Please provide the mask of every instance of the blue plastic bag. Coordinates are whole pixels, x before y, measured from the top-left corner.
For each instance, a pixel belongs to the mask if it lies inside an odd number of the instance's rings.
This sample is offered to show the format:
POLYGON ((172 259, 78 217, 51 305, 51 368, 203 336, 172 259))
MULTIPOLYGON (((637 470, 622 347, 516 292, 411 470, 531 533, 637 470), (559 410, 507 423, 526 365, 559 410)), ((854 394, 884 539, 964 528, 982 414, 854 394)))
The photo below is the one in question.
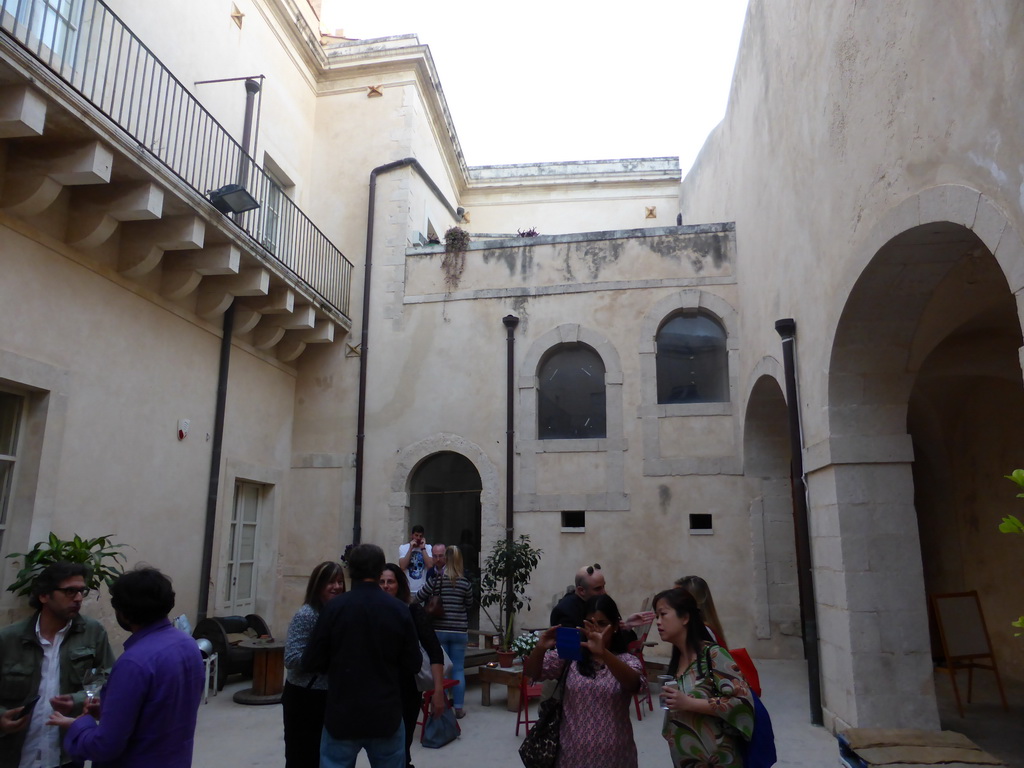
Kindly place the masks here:
POLYGON ((422 742, 423 747, 439 749, 457 738, 459 734, 459 728, 453 708, 446 708, 441 716, 436 718, 428 715, 424 730, 422 742))
POLYGON ((754 706, 754 729, 749 742, 743 742, 743 764, 745 768, 770 768, 776 764, 777 758, 774 733, 769 713, 757 695, 751 692, 754 706))

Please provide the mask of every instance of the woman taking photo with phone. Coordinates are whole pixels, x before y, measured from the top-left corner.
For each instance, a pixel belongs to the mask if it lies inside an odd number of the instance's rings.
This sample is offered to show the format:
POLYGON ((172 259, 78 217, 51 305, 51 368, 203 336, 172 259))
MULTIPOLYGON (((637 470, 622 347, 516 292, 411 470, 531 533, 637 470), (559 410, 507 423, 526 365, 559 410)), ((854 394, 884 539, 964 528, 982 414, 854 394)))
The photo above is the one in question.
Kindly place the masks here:
POLYGON ((560 729, 557 768, 636 768, 638 759, 629 713, 630 697, 645 684, 639 659, 627 652, 627 642, 621 631, 621 615, 613 599, 605 594, 590 598, 586 603, 583 631, 556 627, 545 629, 524 665, 524 675, 534 680, 559 679, 564 675, 562 701, 563 713, 560 729), (578 649, 557 642, 557 631, 582 633, 578 649))
POLYGON ((662 697, 668 708, 662 733, 668 742, 674 768, 700 768, 711 765, 721 768, 742 768, 741 740, 749 740, 753 732, 754 722, 753 703, 749 689, 728 652, 712 641, 694 597, 687 589, 675 588, 658 594, 653 601, 660 638, 673 645, 669 669, 674 684, 663 686, 662 697))

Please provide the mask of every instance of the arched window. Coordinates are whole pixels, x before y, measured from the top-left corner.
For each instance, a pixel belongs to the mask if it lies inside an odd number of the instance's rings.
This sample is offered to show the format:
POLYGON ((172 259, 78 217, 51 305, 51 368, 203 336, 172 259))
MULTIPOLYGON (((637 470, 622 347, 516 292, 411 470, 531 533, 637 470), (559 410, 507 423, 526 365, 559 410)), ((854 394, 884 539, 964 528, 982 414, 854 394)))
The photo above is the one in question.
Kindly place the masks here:
POLYGON ((601 358, 591 347, 578 343, 567 343, 554 348, 542 360, 538 373, 538 439, 573 439, 606 437, 605 367, 601 358))
POLYGON ((726 402, 729 398, 728 364, 725 329, 715 319, 701 314, 684 314, 674 316, 662 325, 656 336, 657 391, 659 404, 684 403, 726 402))

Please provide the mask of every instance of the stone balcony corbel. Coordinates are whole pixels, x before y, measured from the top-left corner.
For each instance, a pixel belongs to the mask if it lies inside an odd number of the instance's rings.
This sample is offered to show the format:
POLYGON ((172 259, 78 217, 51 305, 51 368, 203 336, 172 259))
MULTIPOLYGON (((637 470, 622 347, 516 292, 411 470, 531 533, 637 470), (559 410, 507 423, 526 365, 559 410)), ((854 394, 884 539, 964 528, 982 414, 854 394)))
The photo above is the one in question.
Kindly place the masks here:
POLYGON ((188 250, 202 248, 205 236, 205 222, 197 216, 187 215, 165 218, 155 222, 128 222, 124 224, 120 244, 119 271, 123 276, 136 279, 154 270, 159 264, 166 251, 188 250))
POLYGON ((269 293, 270 283, 270 272, 262 267, 243 268, 236 276, 213 276, 205 278, 200 285, 196 309, 196 313, 207 320, 212 319, 223 314, 237 296, 265 296, 269 293))
POLYGON ((164 192, 157 184, 148 181, 113 184, 101 189, 85 191, 80 189, 73 192, 69 219, 64 241, 74 247, 85 250, 94 249, 109 239, 121 222, 159 220, 163 215, 164 192))
POLYGON ((10 213, 24 217, 35 216, 42 213, 54 203, 65 186, 73 186, 109 183, 113 162, 113 152, 100 141, 37 144, 31 143, 19 144, 15 151, 9 151, 0 207, 10 213))
POLYGON ((203 277, 217 275, 234 275, 239 273, 241 262, 241 250, 233 244, 224 244, 191 251, 166 251, 164 257, 160 291, 163 296, 171 300, 178 300, 187 296, 197 289, 203 277))
POLYGON ((41 94, 29 85, 0 86, 0 139, 35 137, 43 134, 47 109, 47 103, 41 94))

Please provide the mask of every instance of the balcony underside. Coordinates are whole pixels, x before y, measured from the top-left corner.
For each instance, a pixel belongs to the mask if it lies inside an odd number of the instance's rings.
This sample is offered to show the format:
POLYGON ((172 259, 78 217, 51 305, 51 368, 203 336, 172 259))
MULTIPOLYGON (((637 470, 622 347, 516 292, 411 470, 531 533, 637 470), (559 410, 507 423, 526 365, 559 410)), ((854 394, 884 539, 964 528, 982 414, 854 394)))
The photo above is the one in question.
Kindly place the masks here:
POLYGON ((275 258, 121 130, 6 38, 0 38, 0 211, 27 224, 43 237, 56 238, 83 256, 85 261, 100 271, 110 271, 206 320, 215 321, 235 302, 234 335, 286 363, 297 359, 309 344, 339 342, 350 329, 351 321, 275 258))

